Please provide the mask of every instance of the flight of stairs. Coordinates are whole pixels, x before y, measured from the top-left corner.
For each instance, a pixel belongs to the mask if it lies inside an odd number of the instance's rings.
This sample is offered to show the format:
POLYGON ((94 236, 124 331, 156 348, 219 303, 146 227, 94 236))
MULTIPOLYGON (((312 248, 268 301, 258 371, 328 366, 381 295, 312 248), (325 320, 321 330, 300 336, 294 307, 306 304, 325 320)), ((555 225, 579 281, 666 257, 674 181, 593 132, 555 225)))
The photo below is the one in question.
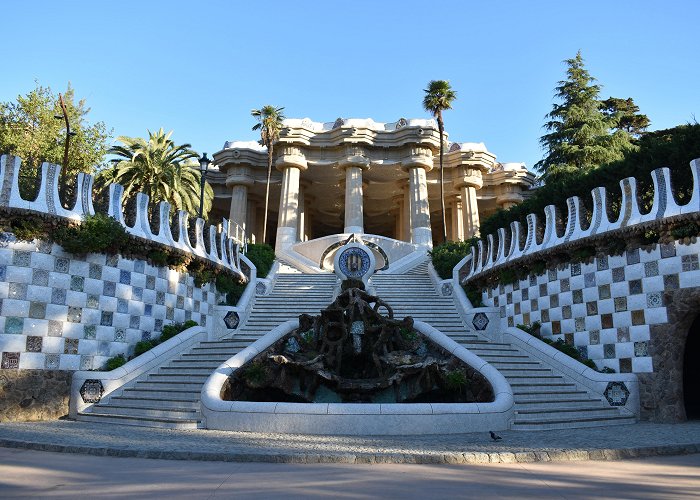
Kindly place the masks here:
POLYGON ((619 409, 610 406, 605 399, 580 388, 571 380, 557 373, 536 358, 510 344, 493 342, 465 326, 451 297, 442 297, 437 293, 428 273, 426 262, 403 275, 376 274, 371 280, 377 294, 393 308, 395 317, 402 318, 409 315, 416 319, 428 323, 491 364, 503 374, 513 389, 515 404, 515 419, 512 429, 517 430, 541 430, 559 428, 571 428, 633 423, 635 418, 622 415, 619 409))
POLYGON ((337 277, 333 274, 303 274, 291 267, 282 264, 272 291, 267 296, 258 296, 248 319, 234 335, 219 340, 202 342, 168 362, 131 387, 105 398, 78 416, 78 420, 106 422, 130 425, 171 428, 197 428, 200 420, 200 392, 207 378, 221 363, 242 350, 278 325, 303 313, 316 314, 332 302, 337 277))

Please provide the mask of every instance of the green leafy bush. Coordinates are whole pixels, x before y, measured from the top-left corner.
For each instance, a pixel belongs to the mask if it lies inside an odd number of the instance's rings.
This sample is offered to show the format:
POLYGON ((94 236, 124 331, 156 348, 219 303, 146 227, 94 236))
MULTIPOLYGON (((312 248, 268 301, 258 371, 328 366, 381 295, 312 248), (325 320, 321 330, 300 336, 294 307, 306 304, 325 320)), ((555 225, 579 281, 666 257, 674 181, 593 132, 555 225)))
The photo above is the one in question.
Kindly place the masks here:
POLYGON ((147 340, 137 342, 134 348, 134 352, 133 356, 135 357, 141 355, 156 346, 153 341, 147 340))
POLYGON ((184 323, 176 323, 163 326, 161 336, 157 339, 159 344, 167 340, 175 336, 185 330, 198 325, 194 320, 189 320, 184 323))
POLYGON ((673 238, 677 240, 682 239, 688 237, 692 237, 700 235, 700 226, 697 222, 688 221, 690 222, 681 223, 674 226, 671 230, 671 234, 673 238))
POLYGON ((467 385, 468 381, 464 373, 460 370, 453 370, 446 373, 444 377, 444 381, 446 386, 450 391, 454 392, 461 393, 467 385))
POLYGON ((467 296, 473 307, 483 307, 484 305, 482 299, 482 295, 481 291, 476 289, 465 286, 463 286, 464 291, 467 296))
POLYGON ((274 248, 267 244, 248 244, 245 255, 255 266, 257 270, 257 278, 263 278, 267 277, 275 258, 274 248))
POLYGON ((228 275, 218 274, 215 282, 218 292, 226 295, 226 305, 235 306, 247 287, 248 283, 238 282, 228 275))
POLYGON ((81 224, 56 230, 53 236, 54 240, 67 251, 74 254, 81 255, 88 253, 118 253, 127 244, 128 236, 123 226, 113 218, 99 213, 92 216, 86 216, 81 224))
POLYGON ((31 241, 35 239, 40 239, 45 235, 45 231, 43 223, 35 217, 31 216, 27 216, 20 219, 16 219, 11 222, 9 228, 18 240, 23 241, 31 241))
POLYGON ((105 365, 105 370, 110 371, 120 367, 124 365, 127 361, 123 353, 108 359, 105 365))
POLYGON ((433 266, 438 275, 443 279, 448 279, 452 278, 452 272, 454 268, 465 256, 469 254, 472 246, 476 245, 478 238, 471 238, 470 240, 453 242, 449 241, 441 244, 433 248, 429 253, 431 257, 433 266))

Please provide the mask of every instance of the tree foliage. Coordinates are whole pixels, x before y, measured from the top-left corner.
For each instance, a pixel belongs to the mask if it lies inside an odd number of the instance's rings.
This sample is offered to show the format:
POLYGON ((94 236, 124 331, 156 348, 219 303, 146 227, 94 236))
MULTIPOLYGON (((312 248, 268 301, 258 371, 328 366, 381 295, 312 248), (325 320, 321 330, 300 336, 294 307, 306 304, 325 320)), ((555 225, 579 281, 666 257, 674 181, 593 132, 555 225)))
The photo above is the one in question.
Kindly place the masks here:
MULTIPOLYGON (((198 214, 200 199, 200 183, 201 177, 196 160, 198 156, 189 144, 176 145, 171 138, 172 131, 165 133, 162 128, 156 132, 148 132, 148 139, 121 136, 117 139, 123 144, 112 147, 109 152, 117 157, 111 161, 113 166, 100 172, 97 177, 99 185, 105 187, 110 183, 120 183, 124 188, 124 197, 128 200, 140 192, 147 194, 153 204, 162 201, 168 201, 174 209, 185 210, 193 214, 198 214)), ((214 195, 211 186, 207 183, 205 187, 203 217, 211 210, 214 195)))
POLYGON ((565 80, 560 81, 555 90, 555 96, 561 101, 554 104, 551 112, 546 115, 547 120, 544 127, 548 132, 539 140, 545 151, 545 157, 534 166, 542 173, 542 178, 548 180, 574 173, 590 171, 604 164, 623 159, 625 154, 635 149, 633 137, 640 134, 649 124, 648 118, 638 113, 639 109, 631 98, 627 99, 610 98, 604 101, 599 100, 600 88, 584 66, 584 61, 579 50, 574 58, 564 61, 567 67, 565 80))
MULTIPOLYGON (((566 199, 573 196, 579 196, 590 212, 592 208, 591 190, 600 186, 607 188, 610 207, 613 211, 618 211, 621 194, 619 184, 620 180, 627 177, 636 177, 643 212, 648 211, 653 201, 653 185, 650 174, 652 170, 662 167, 670 168, 675 197, 681 205, 689 201, 693 184, 692 174, 688 165, 691 160, 700 157, 700 123, 677 126, 671 129, 643 133, 637 142, 639 148, 630 152, 622 159, 602 166, 592 171, 581 171, 556 179, 552 179, 536 190, 532 196, 521 203, 506 210, 500 210, 481 222, 481 235, 495 234, 499 228, 508 228, 511 222, 518 221, 525 225, 527 215, 531 213, 537 214, 539 220, 544 221, 544 208, 551 204, 557 206, 561 214, 566 214, 566 199)), ((612 221, 616 216, 614 212, 610 214, 612 221)))
POLYGON ((266 146, 268 155, 268 163, 265 200, 262 242, 265 243, 267 232, 267 224, 269 204, 269 194, 271 173, 272 169, 274 144, 278 141, 283 126, 283 122, 285 118, 283 114, 284 107, 277 108, 271 105, 266 105, 259 109, 255 109, 251 110, 251 114, 258 122, 252 128, 253 131, 260 131, 261 138, 260 144, 266 146))
POLYGON ((446 216, 445 211, 444 188, 444 171, 443 166, 444 144, 443 138, 444 132, 444 125, 442 112, 452 107, 452 103, 456 98, 456 92, 451 87, 448 81, 442 80, 433 80, 428 83, 428 88, 423 90, 425 93, 423 101, 424 109, 429 112, 437 119, 440 139, 440 153, 439 162, 441 211, 442 217, 443 242, 447 242, 446 216))
MULTIPOLYGON (((41 86, 37 83, 36 88, 24 96, 18 96, 16 102, 0 102, 0 152, 13 154, 23 159, 23 172, 36 172, 43 161, 62 165, 66 136, 65 122, 54 117, 63 115, 58 102, 58 95, 54 94, 50 88, 41 86)), ((91 125, 86 121, 89 110, 84 99, 75 102, 75 92, 69 84, 63 96, 66 106, 72 134, 70 141, 67 175, 74 175, 81 171, 91 173, 103 163, 108 147, 108 140, 111 133, 102 121, 91 125)))

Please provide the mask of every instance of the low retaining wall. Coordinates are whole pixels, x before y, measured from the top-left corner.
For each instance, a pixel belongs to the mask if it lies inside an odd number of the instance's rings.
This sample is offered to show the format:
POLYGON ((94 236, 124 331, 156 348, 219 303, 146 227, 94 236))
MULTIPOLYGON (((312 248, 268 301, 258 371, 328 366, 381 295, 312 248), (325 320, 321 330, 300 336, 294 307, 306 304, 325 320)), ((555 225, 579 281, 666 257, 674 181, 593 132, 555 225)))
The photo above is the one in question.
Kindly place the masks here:
POLYGON ((71 371, 61 371, 0 369, 0 422, 54 420, 68 414, 69 396, 72 375, 71 371))
POLYGON ((291 320, 279 326, 250 346, 225 362, 209 377, 202 391, 201 408, 205 427, 209 429, 260 432, 300 433, 326 435, 384 435, 447 434, 508 429, 513 421, 514 403, 512 389, 505 379, 495 368, 426 323, 415 321, 415 328, 432 341, 441 346, 482 374, 492 386, 496 400, 488 403, 362 404, 324 403, 271 403, 221 400, 222 389, 231 374, 289 332, 298 327, 298 320, 291 320))

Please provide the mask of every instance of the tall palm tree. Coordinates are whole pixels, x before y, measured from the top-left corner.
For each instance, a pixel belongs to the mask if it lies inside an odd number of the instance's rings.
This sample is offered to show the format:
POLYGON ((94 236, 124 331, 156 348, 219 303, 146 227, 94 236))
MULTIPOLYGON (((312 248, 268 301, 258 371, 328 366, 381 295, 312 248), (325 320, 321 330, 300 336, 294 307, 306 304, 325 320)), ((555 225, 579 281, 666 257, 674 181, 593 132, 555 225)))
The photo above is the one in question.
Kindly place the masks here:
POLYGON ((439 160, 441 211, 442 215, 443 241, 447 241, 446 214, 445 208, 444 191, 443 149, 444 149, 443 139, 444 129, 444 124, 442 116, 442 111, 452 108, 452 103, 456 98, 456 92, 451 87, 448 81, 442 80, 433 80, 428 83, 428 88, 424 89, 425 95, 423 101, 424 109, 429 112, 437 119, 440 139, 440 156, 439 160))
MULTIPOLYGON (((201 174, 196 166, 197 153, 192 149, 190 144, 176 145, 170 138, 172 131, 166 133, 161 129, 154 133, 148 131, 148 139, 123 136, 117 138, 123 145, 113 146, 108 153, 118 156, 112 161, 113 166, 100 172, 97 179, 102 186, 113 181, 124 186, 124 196, 127 200, 139 192, 147 194, 152 202, 168 201, 174 209, 185 210, 193 214, 198 213, 201 174)), ((210 211, 214 197, 212 188, 206 183, 204 198, 204 217, 210 211)))
POLYGON ((264 220, 262 242, 266 241, 267 224, 271 173, 273 160, 273 150, 274 144, 279 138, 285 117, 282 112, 284 107, 276 108, 270 104, 258 109, 251 110, 251 115, 257 119, 258 123, 252 127, 253 131, 260 130, 261 139, 260 144, 266 146, 268 155, 268 164, 264 216, 264 220))

